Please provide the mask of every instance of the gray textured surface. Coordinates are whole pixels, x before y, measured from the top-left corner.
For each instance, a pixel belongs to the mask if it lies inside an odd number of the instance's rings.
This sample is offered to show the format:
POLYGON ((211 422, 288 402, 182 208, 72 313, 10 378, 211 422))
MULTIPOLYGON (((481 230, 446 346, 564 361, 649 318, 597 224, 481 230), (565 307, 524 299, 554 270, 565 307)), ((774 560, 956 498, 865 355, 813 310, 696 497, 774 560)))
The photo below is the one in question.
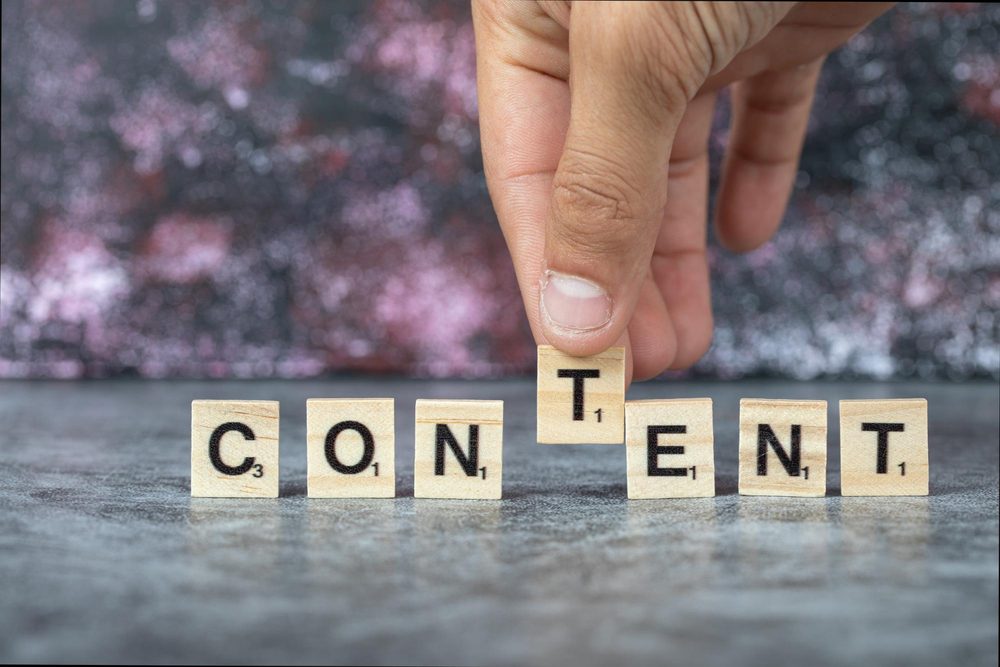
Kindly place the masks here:
POLYGON ((997 661, 998 525, 998 389, 995 384, 665 384, 636 386, 631 397, 706 396, 714 397, 719 498, 630 502, 625 499, 624 450, 619 446, 542 447, 534 445, 534 388, 531 382, 478 383, 340 380, 327 382, 193 383, 142 382, 66 383, 0 383, 3 473, 0 484, 0 661, 147 661, 612 664, 794 664, 995 665, 997 661), (838 493, 836 399, 924 395, 930 400, 931 498, 754 498, 735 495, 738 397, 751 395, 831 400, 831 493, 838 493), (398 500, 310 500, 305 497, 304 411, 307 396, 396 396, 397 402, 398 500), (412 400, 431 396, 505 399, 505 501, 412 500, 412 400), (278 500, 218 500, 188 498, 190 399, 227 397, 282 400, 282 495, 278 500))

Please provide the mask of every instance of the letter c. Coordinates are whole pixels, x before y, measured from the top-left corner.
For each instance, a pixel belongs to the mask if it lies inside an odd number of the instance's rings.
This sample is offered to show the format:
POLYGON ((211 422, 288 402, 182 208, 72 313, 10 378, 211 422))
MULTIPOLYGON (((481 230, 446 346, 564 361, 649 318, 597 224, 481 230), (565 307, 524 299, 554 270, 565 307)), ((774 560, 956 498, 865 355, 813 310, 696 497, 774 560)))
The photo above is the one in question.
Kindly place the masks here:
POLYGON ((240 465, 236 467, 229 466, 222 461, 220 447, 223 435, 231 431, 236 431, 242 434, 245 439, 249 441, 255 440, 255 436, 252 430, 245 424, 238 422, 227 422, 216 428, 213 432, 210 439, 209 452, 210 459, 214 468, 225 475, 238 476, 251 470, 255 461, 255 457, 246 457, 240 465))

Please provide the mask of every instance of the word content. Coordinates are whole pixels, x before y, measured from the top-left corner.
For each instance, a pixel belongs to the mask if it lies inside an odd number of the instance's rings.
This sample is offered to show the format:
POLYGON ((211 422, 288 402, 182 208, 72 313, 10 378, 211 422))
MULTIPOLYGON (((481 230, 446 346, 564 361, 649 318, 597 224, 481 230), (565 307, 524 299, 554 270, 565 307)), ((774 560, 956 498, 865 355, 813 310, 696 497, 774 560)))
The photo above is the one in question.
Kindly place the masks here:
MULTIPOLYGON (((540 444, 625 444, 628 498, 635 499, 715 497, 713 403, 709 397, 625 401, 625 349, 618 347, 591 357, 571 357, 550 346, 538 347, 537 440, 540 444)), ((307 495, 317 498, 395 498, 395 400, 391 398, 319 398, 307 400, 307 495)), ((503 484, 503 400, 416 400, 414 436, 414 498, 501 499, 503 484)), ((739 494, 746 495, 821 497, 827 493, 827 401, 817 400, 744 399, 740 401, 739 434, 739 494)), ((927 401, 920 398, 840 401, 841 494, 847 496, 913 496, 929 494, 927 401)), ((277 497, 279 492, 279 405, 277 401, 196 400, 192 402, 191 494, 200 497, 277 497)))

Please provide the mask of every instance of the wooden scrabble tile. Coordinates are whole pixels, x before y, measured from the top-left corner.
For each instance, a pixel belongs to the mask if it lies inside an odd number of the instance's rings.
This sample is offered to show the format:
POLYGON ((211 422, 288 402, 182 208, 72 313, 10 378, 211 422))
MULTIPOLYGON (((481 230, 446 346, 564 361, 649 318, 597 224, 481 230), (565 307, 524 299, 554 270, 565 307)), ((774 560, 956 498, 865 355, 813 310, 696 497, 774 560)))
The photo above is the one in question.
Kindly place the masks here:
POLYGON ((827 401, 811 401, 742 399, 740 403, 739 493, 743 495, 806 496, 824 496, 826 491, 827 433, 827 401))
POLYGON ((308 496, 319 498, 395 498, 395 443, 394 398, 373 399, 307 399, 307 430, 308 496))
POLYGON ((625 381, 625 348, 619 347, 611 348, 600 354, 588 357, 574 357, 563 353, 550 345, 538 346, 537 375, 537 442, 545 444, 565 443, 570 444, 621 444, 623 440, 625 381))
POLYGON ((625 403, 625 439, 627 458, 628 499, 715 497, 714 442, 711 398, 685 399, 629 401, 625 403))
POLYGON ((253 497, 276 498, 279 491, 279 401, 194 400, 192 406, 191 495, 197 497, 253 497))
POLYGON ((889 400, 841 400, 840 407, 841 490, 843 496, 924 496, 929 494, 928 440, 928 409, 926 399, 893 399, 889 400))
POLYGON ((503 402, 488 400, 422 400, 416 400, 415 423, 414 497, 422 498, 501 499, 502 488, 503 402))

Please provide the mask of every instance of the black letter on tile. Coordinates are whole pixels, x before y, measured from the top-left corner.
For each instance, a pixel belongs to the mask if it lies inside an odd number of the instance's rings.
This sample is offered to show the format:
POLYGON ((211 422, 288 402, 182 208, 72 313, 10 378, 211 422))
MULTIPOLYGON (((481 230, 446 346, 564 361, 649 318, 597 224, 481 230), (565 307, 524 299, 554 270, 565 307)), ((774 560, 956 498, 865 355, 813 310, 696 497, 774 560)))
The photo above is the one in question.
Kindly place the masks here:
POLYGON ((876 470, 877 474, 886 474, 888 466, 888 434, 891 432, 904 432, 904 424, 900 423, 862 423, 862 431, 877 431, 877 461, 876 470))
POLYGON ((335 425, 328 431, 325 442, 325 455, 330 466, 336 471, 346 475, 357 474, 365 470, 371 465, 374 454, 374 438, 369 429, 362 423, 355 421, 343 421, 335 425), (337 457, 335 447, 337 436, 345 430, 354 430, 362 437, 364 450, 360 460, 357 464, 350 466, 342 464, 337 457))
POLYGON ((255 461, 255 457, 246 457, 239 466, 233 467, 226 465, 221 458, 220 446, 223 435, 231 431, 236 431, 242 434, 245 439, 249 441, 255 440, 255 436, 252 430, 245 424, 238 422, 228 422, 221 425, 214 430, 210 438, 209 454, 212 465, 220 472, 226 475, 235 476, 241 475, 251 470, 255 461))
POLYGON ((791 451, 790 455, 785 451, 769 424, 758 424, 757 463, 757 476, 767 476, 767 450, 768 444, 773 448, 780 462, 789 476, 797 477, 800 475, 801 461, 800 441, 801 433, 801 425, 791 425, 791 451))
POLYGON ((478 454, 479 424, 469 424, 469 452, 466 456, 450 429, 447 425, 438 423, 436 428, 435 475, 441 476, 445 475, 445 444, 449 446, 467 476, 476 477, 478 466, 478 454))
POLYGON ((573 378, 573 421, 584 421, 584 380, 587 378, 600 378, 600 369, 558 369, 558 377, 563 378, 573 378))
POLYGON ((658 455, 663 454, 683 455, 685 451, 684 446, 674 446, 658 445, 658 434, 686 434, 686 425, 649 425, 647 429, 647 476, 686 476, 688 468, 659 468, 658 463, 658 455))

